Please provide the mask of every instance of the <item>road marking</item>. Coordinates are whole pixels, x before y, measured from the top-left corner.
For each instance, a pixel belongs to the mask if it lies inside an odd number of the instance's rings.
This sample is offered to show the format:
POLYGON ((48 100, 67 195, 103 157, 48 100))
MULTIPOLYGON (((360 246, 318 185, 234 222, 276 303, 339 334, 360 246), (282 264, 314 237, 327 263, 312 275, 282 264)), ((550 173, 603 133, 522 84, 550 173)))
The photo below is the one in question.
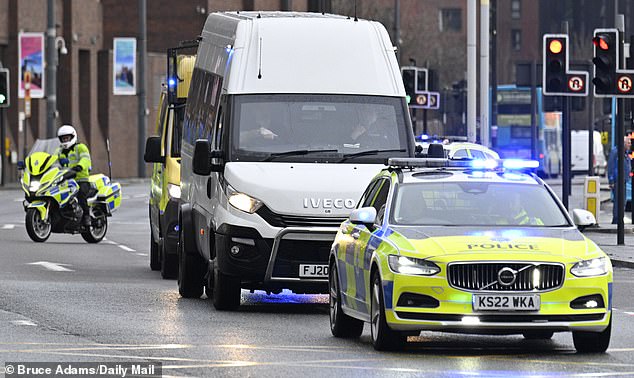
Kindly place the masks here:
POLYGON ((634 315, 634 312, 624 311, 624 313, 630 315, 634 315))
POLYGON ((137 194, 132 197, 136 198, 142 198, 147 197, 147 194, 137 194))
POLYGON ((54 263, 45 261, 41 261, 39 262, 27 263, 27 265, 39 265, 46 269, 53 271, 64 272, 74 271, 74 270, 63 267, 66 266, 71 266, 68 264, 54 263))
POLYGON ((27 320, 15 320, 10 322, 15 325, 32 326, 37 326, 37 324, 31 321, 27 320))
POLYGON ((2 226, 2 229, 9 230, 16 228, 14 224, 6 224, 2 226))
POLYGON ((14 202, 20 202, 24 201, 24 198, 18 198, 14 199, 14 202))
POLYGON ((136 255, 141 256, 148 256, 148 254, 144 253, 136 253, 136 255))
POLYGON ((117 246, 122 249, 129 252, 135 252, 137 251, 124 245, 118 244, 117 246))

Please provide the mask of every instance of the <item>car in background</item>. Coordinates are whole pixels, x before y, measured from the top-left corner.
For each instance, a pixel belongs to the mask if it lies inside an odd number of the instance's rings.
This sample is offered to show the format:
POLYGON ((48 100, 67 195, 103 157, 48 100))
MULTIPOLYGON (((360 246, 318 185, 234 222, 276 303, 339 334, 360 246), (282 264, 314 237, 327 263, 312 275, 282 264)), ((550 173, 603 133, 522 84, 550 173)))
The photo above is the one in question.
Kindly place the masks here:
MULTIPOLYGON (((442 144, 444 151, 444 157, 451 159, 468 159, 491 160, 499 160, 500 158, 499 154, 493 150, 489 148, 479 144, 467 142, 451 142, 446 140, 442 144)), ((423 155, 427 155, 430 142, 425 141, 421 141, 417 139, 416 144, 421 147, 421 152, 423 155)))
POLYGON ((593 214, 576 208, 570 216, 551 189, 538 176, 517 169, 527 166, 538 168, 539 161, 505 160, 501 169, 483 160, 455 161, 444 159, 391 158, 387 167, 371 180, 355 209, 341 225, 332 246, 329 261, 330 324, 332 334, 337 337, 360 337, 365 322, 370 323, 372 344, 378 350, 399 349, 405 345, 408 336, 418 335, 422 330, 447 332, 504 335, 520 334, 529 339, 550 339, 554 332, 571 332, 575 348, 580 352, 604 352, 610 343, 613 270, 609 257, 579 230, 596 223, 593 214))

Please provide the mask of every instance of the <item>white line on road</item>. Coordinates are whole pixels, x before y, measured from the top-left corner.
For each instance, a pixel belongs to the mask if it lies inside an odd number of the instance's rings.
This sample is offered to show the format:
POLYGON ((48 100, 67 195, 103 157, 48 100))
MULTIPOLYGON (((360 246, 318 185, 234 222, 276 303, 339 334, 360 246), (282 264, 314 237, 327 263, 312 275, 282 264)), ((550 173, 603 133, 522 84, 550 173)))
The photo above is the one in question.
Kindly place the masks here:
POLYGON ((136 198, 142 198, 147 197, 147 194, 137 194, 132 197, 136 198))
POLYGON ((46 269, 53 271, 63 272, 64 271, 68 272, 70 271, 74 271, 74 270, 63 267, 66 266, 71 266, 68 264, 54 263, 45 261, 42 261, 38 262, 29 263, 26 265, 39 265, 46 269))
POLYGON ((630 315, 634 315, 634 312, 625 311, 624 313, 630 315))
POLYGON ((137 251, 124 245, 118 244, 117 246, 122 249, 129 252, 135 252, 137 251))
POLYGON ((31 321, 27 320, 16 320, 9 322, 15 325, 32 326, 37 326, 37 324, 31 321))
POLYGON ((13 224, 6 224, 2 226, 2 229, 8 230, 10 229, 14 229, 15 227, 15 225, 13 224))
POLYGON ((148 254, 144 253, 136 253, 136 255, 141 256, 148 256, 148 254))

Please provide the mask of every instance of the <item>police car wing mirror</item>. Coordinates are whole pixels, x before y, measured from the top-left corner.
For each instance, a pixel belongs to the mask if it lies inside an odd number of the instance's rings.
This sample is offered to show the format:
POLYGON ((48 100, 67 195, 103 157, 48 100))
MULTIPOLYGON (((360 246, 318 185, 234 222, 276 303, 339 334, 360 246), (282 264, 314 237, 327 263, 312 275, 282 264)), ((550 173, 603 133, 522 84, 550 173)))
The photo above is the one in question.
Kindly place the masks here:
POLYGON ((376 219, 377 213, 375 207, 362 207, 364 208, 359 208, 352 211, 349 218, 351 223, 356 224, 364 224, 367 228, 372 228, 374 223, 376 219))
POLYGON ((573 209, 572 214, 573 221, 580 231, 583 231, 586 227, 592 226, 596 224, 596 220, 593 214, 587 210, 579 209, 573 209))
POLYGON ((165 163, 165 158, 161 152, 161 137, 155 136, 147 138, 146 143, 144 155, 144 161, 150 163, 165 163))
POLYGON ((211 171, 210 156, 211 158, 210 149, 210 145, 209 141, 204 139, 200 139, 195 142, 194 152, 193 159, 193 172, 198 175, 203 175, 205 176, 210 174, 212 170, 211 171))
POLYGON ((21 160, 17 162, 17 169, 20 170, 24 170, 26 167, 25 162, 22 160, 21 160))

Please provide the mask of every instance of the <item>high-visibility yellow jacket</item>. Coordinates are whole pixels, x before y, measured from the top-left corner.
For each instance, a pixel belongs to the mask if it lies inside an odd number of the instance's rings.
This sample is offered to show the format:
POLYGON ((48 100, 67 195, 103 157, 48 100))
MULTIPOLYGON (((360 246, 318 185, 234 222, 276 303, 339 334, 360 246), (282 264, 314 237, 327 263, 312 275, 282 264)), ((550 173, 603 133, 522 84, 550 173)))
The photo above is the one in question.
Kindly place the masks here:
POLYGON ((89 150, 87 146, 82 143, 77 143, 69 149, 65 150, 59 147, 56 152, 60 160, 64 158, 68 159, 68 167, 72 168, 76 166, 81 166, 82 170, 77 173, 76 177, 75 177, 77 181, 85 181, 89 176, 91 168, 91 160, 89 150))

